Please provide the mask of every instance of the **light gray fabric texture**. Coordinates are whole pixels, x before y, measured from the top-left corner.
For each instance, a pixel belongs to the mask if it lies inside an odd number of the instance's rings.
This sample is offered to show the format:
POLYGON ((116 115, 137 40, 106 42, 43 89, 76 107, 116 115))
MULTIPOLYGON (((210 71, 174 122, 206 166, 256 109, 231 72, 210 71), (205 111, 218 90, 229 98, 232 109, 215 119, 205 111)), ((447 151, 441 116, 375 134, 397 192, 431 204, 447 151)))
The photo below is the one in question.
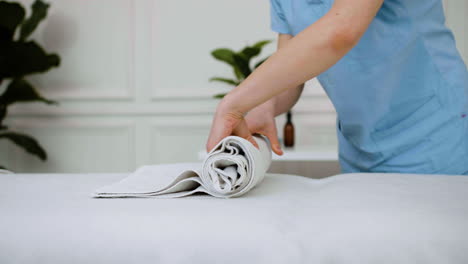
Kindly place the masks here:
POLYGON ((123 180, 98 189, 93 195, 100 198, 148 197, 169 198, 181 197, 200 192, 206 193, 216 197, 224 198, 237 197, 242 195, 261 183, 271 163, 271 148, 266 136, 253 136, 258 145, 258 149, 248 141, 240 137, 234 136, 226 137, 213 148, 202 163, 180 163, 143 166, 123 180))
POLYGON ((219 199, 206 195, 195 195, 179 199, 95 199, 88 196, 91 191, 110 182, 125 178, 125 174, 14 174, 0 176, 0 264, 39 264, 110 263, 114 264, 145 263, 235 264, 242 263, 268 264, 281 263, 293 264, 297 263, 396 264, 413 264, 468 263, 468 176, 459 176, 396 174, 344 174, 318 180, 290 175, 267 174, 261 185, 242 196, 234 199, 219 199))

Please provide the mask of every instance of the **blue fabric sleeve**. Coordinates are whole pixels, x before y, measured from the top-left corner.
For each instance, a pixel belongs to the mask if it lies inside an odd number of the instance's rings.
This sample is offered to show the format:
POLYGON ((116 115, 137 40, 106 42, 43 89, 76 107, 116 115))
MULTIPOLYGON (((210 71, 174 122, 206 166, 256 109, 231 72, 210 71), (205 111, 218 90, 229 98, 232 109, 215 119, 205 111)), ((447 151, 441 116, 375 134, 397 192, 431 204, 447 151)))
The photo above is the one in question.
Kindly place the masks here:
POLYGON ((270 0, 270 5, 271 25, 271 29, 276 32, 284 34, 291 34, 289 26, 285 18, 285 16, 278 0, 270 0))

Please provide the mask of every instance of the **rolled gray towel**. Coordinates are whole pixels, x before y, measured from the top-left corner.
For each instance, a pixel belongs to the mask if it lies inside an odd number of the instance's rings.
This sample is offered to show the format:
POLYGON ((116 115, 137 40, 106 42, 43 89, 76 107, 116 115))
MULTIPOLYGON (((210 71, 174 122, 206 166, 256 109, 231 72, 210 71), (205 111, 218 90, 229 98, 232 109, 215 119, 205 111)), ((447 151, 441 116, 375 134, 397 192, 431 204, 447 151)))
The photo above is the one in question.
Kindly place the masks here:
POLYGON ((254 139, 259 146, 259 150, 248 141, 240 137, 234 136, 227 137, 217 144, 208 154, 202 163, 180 163, 143 166, 127 177, 120 181, 96 190, 93 196, 99 198, 149 197, 169 198, 187 196, 200 191, 216 197, 227 198, 241 196, 259 184, 263 179, 271 163, 271 147, 267 137, 255 134, 254 139))

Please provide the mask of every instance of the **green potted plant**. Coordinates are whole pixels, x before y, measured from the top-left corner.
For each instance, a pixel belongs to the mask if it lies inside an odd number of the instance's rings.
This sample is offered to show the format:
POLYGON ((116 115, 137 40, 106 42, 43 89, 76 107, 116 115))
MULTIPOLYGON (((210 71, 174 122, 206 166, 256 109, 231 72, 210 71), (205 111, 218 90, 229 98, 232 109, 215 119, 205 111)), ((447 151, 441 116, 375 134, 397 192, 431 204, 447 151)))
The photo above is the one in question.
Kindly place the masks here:
MULTIPOLYGON (((227 64, 233 69, 234 77, 235 78, 214 77, 209 80, 213 81, 222 82, 234 86, 238 85, 251 74, 253 70, 260 66, 268 57, 257 62, 251 66, 251 60, 259 55, 265 45, 269 44, 272 40, 264 40, 258 42, 251 46, 248 46, 237 52, 227 48, 220 48, 212 51, 211 54, 214 58, 227 64)), ((215 95, 214 94, 214 98, 223 98, 227 93, 220 93, 215 95)))
POLYGON ((45 72, 54 67, 58 67, 60 63, 59 55, 46 53, 42 47, 34 41, 29 39, 31 35, 35 30, 42 20, 46 18, 49 5, 41 0, 37 0, 32 4, 30 15, 26 18, 26 12, 24 7, 20 3, 4 1, 0 1, 0 85, 4 84, 6 87, 0 96, 0 140, 8 140, 15 144, 29 153, 36 156, 42 160, 47 160, 46 152, 34 138, 25 134, 11 130, 4 122, 8 112, 8 107, 16 103, 33 102, 42 102, 48 104, 56 103, 43 97, 42 97, 31 83, 27 81, 26 76, 29 75, 45 72))

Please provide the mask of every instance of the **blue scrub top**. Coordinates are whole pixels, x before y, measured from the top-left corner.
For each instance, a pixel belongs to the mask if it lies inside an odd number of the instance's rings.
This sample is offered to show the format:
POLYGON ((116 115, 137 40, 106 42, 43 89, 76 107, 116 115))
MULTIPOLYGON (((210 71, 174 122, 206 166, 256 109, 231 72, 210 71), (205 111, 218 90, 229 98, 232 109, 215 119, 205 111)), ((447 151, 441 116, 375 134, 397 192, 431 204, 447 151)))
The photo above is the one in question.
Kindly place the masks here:
MULTIPOLYGON (((325 72, 317 77, 337 111, 336 128, 339 146, 339 160, 343 173, 354 172, 384 172, 450 174, 468 174, 468 71, 456 47, 452 32, 445 25, 445 18, 441 0, 385 0, 382 7, 357 45, 337 63, 325 72)), ((273 31, 294 36, 324 15, 331 7, 333 0, 271 0, 271 27, 273 31)))

